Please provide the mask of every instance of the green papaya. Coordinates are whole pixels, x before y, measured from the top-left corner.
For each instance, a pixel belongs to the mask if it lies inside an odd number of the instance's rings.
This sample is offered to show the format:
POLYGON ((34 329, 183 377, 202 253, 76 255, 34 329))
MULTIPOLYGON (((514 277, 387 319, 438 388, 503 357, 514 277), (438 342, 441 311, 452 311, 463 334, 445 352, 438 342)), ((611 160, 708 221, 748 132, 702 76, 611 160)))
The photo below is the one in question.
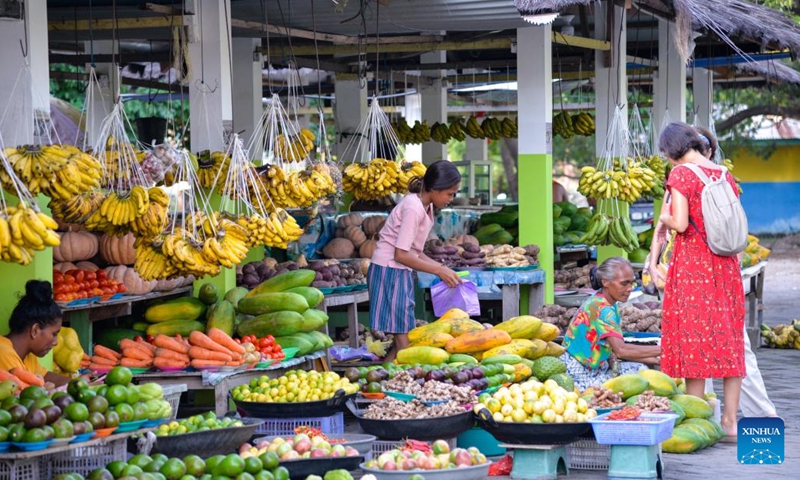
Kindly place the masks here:
POLYGON ((321 350, 330 346, 332 346, 332 339, 327 335, 319 331, 315 330, 315 331, 308 332, 305 334, 308 339, 314 339, 316 342, 315 351, 321 350))
POLYGON ((209 306, 215 303, 219 300, 220 296, 219 288, 215 284, 209 283, 205 283, 199 288, 198 295, 198 299, 202 301, 205 304, 209 306))
POLYGON ((308 304, 305 298, 299 294, 287 292, 273 292, 250 296, 246 296, 240 299, 238 305, 238 312, 253 315, 260 315, 272 312, 283 311, 291 311, 301 313, 305 311, 309 308, 308 304))
POLYGON ((666 453, 675 453, 679 454, 686 453, 690 453, 698 449, 701 441, 696 433, 692 430, 681 426, 679 426, 674 428, 672 436, 661 444, 662 451, 666 453))
POLYGON ((205 326, 202 322, 189 320, 173 320, 171 321, 160 322, 149 326, 146 332, 149 335, 155 336, 162 334, 169 336, 180 335, 187 338, 193 331, 205 332, 205 326))
POLYGON ((238 304, 239 300, 245 296, 249 291, 247 288, 240 286, 231 289, 226 293, 224 299, 231 303, 233 305, 234 309, 238 310, 238 304))
POLYGON ((152 323, 156 323, 168 321, 182 320, 193 321, 202 318, 207 309, 207 305, 197 298, 187 296, 168 300, 148 307, 145 311, 144 317, 147 322, 152 323))
POLYGON ((683 409, 686 415, 686 418, 710 418, 713 414, 713 410, 707 401, 698 397, 691 395, 682 394, 672 396, 671 400, 679 404, 683 409))
POLYGON ((309 286, 314 280, 316 276, 316 272, 308 269, 297 269, 299 270, 289 271, 275 276, 263 282, 250 291, 245 297, 250 297, 266 293, 281 292, 297 287, 304 286, 309 286))
POLYGON ((304 297, 308 305, 308 308, 315 308, 324 301, 324 295, 319 289, 312 287, 297 287, 286 290, 286 292, 295 293, 300 295, 304 297))
POLYGON ((309 309, 303 312, 304 322, 300 329, 301 332, 311 332, 321 328, 328 322, 328 315, 320 310, 313 309, 309 309))
POLYGON ((497 224, 504 228, 509 228, 518 224, 519 212, 491 212, 489 213, 484 213, 480 218, 481 223, 486 225, 493 224, 497 224))
POLYGON ((481 245, 492 243, 488 241, 496 234, 500 232, 504 231, 502 226, 498 224, 489 224, 479 228, 473 235, 481 245))
POLYGON ((282 349, 291 348, 299 348, 298 352, 296 356, 302 356, 314 350, 315 344, 311 342, 308 338, 293 335, 289 336, 281 336, 275 337, 275 342, 280 345, 281 345, 282 349))
POLYGON ((649 384, 644 378, 637 374, 625 374, 611 379, 602 384, 604 388, 609 389, 615 392, 620 392, 624 401, 633 396, 640 394, 646 390, 649 384))
POLYGON ((237 331, 240 336, 252 334, 259 338, 269 335, 278 336, 287 336, 299 332, 302 327, 305 318, 299 313, 291 311, 279 311, 257 316, 247 320, 242 321, 237 327, 237 331))
POLYGON ((207 331, 213 328, 218 328, 230 336, 233 336, 234 332, 235 318, 236 314, 233 305, 228 301, 223 299, 209 307, 206 316, 206 327, 207 331))
POLYGON ((557 202, 553 204, 560 207, 562 211, 561 215, 564 216, 571 217, 576 214, 578 210, 578 206, 566 201, 561 202, 557 202))

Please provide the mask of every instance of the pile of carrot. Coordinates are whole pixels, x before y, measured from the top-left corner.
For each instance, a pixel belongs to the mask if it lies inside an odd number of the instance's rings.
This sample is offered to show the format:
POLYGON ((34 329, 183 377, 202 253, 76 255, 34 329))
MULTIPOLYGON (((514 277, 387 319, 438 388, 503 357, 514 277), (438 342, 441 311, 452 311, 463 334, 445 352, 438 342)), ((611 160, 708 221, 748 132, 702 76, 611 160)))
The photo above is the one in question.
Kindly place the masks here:
POLYGON ((159 369, 169 368, 187 368, 191 362, 188 354, 190 346, 183 338, 170 337, 159 333, 153 340, 153 345, 155 348, 153 365, 159 369))
POLYGON ((102 345, 96 344, 93 349, 93 355, 90 360, 88 368, 92 370, 107 370, 115 366, 119 365, 122 358, 121 354, 109 348, 102 345))
POLYGON ((91 357, 85 353, 84 353, 80 364, 80 368, 83 369, 89 368, 89 367, 91 363, 91 357))
POLYGON ((153 366, 156 351, 156 347, 143 340, 133 340, 125 338, 121 340, 119 344, 122 353, 122 357, 120 361, 120 365, 131 368, 149 368, 153 366))
POLYGON ((37 375, 31 373, 24 369, 19 367, 15 367, 8 371, 0 369, 0 382, 9 380, 15 382, 18 387, 17 392, 30 386, 35 386, 44 387, 45 383, 44 379, 37 375))
POLYGON ((232 338, 220 329, 212 328, 206 333, 198 331, 192 332, 189 337, 190 348, 188 354, 191 359, 191 366, 197 368, 201 368, 231 366, 241 366, 244 362, 244 355, 246 351, 241 345, 236 343, 232 338))

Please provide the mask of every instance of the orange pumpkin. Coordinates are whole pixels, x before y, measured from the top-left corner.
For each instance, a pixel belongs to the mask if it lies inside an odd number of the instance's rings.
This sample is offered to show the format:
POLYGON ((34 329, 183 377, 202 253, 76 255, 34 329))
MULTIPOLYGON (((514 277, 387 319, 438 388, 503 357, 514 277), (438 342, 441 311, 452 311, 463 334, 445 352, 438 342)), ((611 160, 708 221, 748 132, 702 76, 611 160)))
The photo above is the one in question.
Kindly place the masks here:
POLYGON ((363 258, 371 259, 372 256, 377 246, 377 241, 372 239, 365 241, 359 248, 359 256, 363 258))
POLYGON ((135 237, 130 233, 122 237, 116 237, 105 233, 101 238, 99 248, 102 258, 111 265, 132 265, 135 261, 136 255, 136 251, 134 247, 135 237))
POLYGON ((144 281, 133 268, 121 265, 106 268, 107 277, 125 285, 128 294, 137 295, 142 295, 150 292, 156 287, 157 280, 148 281, 144 281))
POLYGON ((60 245, 53 247, 53 258, 58 262, 73 262, 87 260, 95 256, 98 251, 98 238, 93 234, 86 231, 68 231, 60 234, 61 238, 60 245))

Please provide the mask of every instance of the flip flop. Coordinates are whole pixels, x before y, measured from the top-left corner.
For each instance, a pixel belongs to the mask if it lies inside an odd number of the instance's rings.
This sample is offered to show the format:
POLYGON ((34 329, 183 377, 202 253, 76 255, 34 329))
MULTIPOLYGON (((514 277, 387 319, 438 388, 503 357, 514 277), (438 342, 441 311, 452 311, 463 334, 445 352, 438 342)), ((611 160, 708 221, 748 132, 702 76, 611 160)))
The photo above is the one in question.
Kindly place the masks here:
POLYGON ((722 438, 719 442, 720 443, 738 444, 738 436, 736 435, 726 435, 726 436, 722 438))

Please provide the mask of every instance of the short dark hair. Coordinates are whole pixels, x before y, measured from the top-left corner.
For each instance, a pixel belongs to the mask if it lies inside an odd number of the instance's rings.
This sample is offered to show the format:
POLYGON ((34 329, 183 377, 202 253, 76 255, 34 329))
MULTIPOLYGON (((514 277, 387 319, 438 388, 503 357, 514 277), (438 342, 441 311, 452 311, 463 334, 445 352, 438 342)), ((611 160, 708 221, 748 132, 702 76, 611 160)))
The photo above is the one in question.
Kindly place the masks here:
POLYGON ((60 307, 54 302, 52 287, 50 283, 45 281, 31 280, 26 283, 26 291, 24 296, 22 296, 12 312, 9 321, 10 333, 18 334, 24 332, 35 324, 43 328, 54 324, 63 317, 60 307))
POLYGON ((711 132, 707 129, 703 127, 699 126, 695 126, 694 128, 701 137, 705 148, 700 152, 712 159, 714 158, 717 152, 718 146, 718 141, 711 132))
POLYGON ((414 193, 418 193, 425 191, 445 190, 453 187, 461 182, 461 175, 457 168, 452 162, 445 160, 439 160, 428 166, 424 177, 414 177, 409 182, 409 192, 414 193))
POLYGON ((673 122, 668 125, 661 134, 659 141, 659 149, 666 155, 668 159, 676 160, 681 158, 691 150, 695 150, 700 153, 704 152, 707 148, 696 130, 688 124, 681 122, 673 122))

